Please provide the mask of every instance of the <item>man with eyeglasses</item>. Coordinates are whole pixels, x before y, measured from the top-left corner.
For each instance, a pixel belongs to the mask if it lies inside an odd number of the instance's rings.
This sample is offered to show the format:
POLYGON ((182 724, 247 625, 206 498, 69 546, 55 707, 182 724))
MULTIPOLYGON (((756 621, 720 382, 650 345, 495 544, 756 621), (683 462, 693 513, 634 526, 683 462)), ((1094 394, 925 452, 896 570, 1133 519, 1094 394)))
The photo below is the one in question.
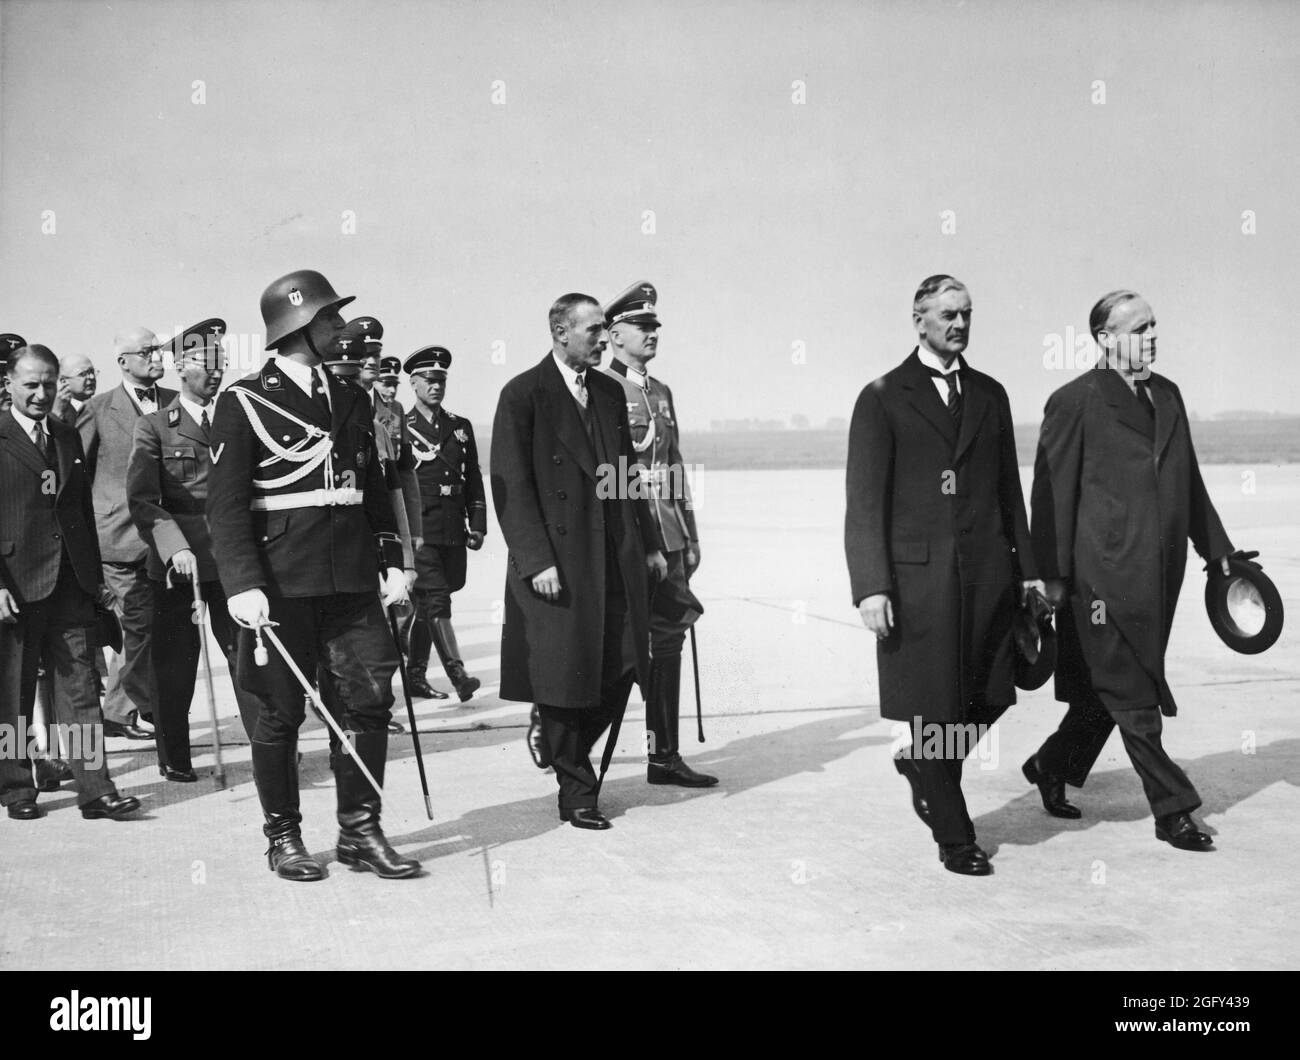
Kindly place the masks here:
POLYGON ((86 355, 76 353, 66 355, 60 359, 59 384, 51 414, 71 425, 76 425, 89 401, 96 392, 99 373, 86 355))
POLYGON ((147 328, 137 327, 120 332, 115 339, 115 351, 123 379, 121 385, 91 398, 77 419, 92 483, 92 497, 106 585, 113 595, 123 634, 123 649, 110 666, 103 707, 105 736, 151 741, 153 734, 136 724, 140 715, 152 716, 149 663, 153 602, 153 589, 147 574, 148 547, 133 523, 127 503, 127 469, 133 449, 136 424, 141 417, 167 405, 177 397, 177 392, 156 384, 165 371, 157 336, 147 328))

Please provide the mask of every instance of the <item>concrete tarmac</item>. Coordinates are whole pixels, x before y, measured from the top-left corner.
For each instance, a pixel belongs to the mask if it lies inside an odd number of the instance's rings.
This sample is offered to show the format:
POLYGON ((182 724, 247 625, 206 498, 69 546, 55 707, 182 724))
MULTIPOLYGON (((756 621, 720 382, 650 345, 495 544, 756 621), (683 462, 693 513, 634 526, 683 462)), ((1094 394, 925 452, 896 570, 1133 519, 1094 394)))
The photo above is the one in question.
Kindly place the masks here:
MULTIPOLYGON (((970 879, 946 873, 889 760, 895 733, 878 716, 873 645, 851 605, 842 550, 843 474, 836 471, 707 472, 697 484, 704 561, 693 585, 708 611, 698 625, 707 743, 697 743, 687 675, 681 742, 689 763, 723 778, 711 791, 646 785, 641 707, 636 691, 601 801, 615 828, 603 833, 580 831, 558 821, 554 778, 534 768, 523 744, 528 708, 496 697, 504 548, 495 525, 484 552, 471 555, 468 587, 456 597, 456 624, 469 668, 486 686, 471 703, 426 700, 416 703, 436 819, 426 820, 409 736, 392 737, 384 827, 398 850, 425 862, 421 879, 385 882, 334 860, 334 794, 324 729, 310 716, 301 736, 304 837, 330 876, 310 886, 281 881, 267 870, 248 752, 223 667, 216 672, 228 787, 215 789, 206 701, 196 696, 190 720, 198 784, 161 782, 152 745, 112 740, 109 763, 119 790, 142 798, 144 811, 128 822, 82 821, 71 789, 39 798, 48 815, 35 823, 0 819, 0 967, 7 969, 915 969, 1273 969, 1297 967, 1300 790, 1300 662, 1296 624, 1300 617, 1300 465, 1205 468, 1207 483, 1236 547, 1258 549, 1291 614, 1281 640, 1264 656, 1236 656, 1215 637, 1202 608, 1203 573, 1191 557, 1167 665, 1181 713, 1166 723, 1165 744, 1199 788, 1216 852, 1189 854, 1157 842, 1141 786, 1114 735, 1087 786, 1070 794, 1085 816, 1075 823, 1048 818, 1019 766, 1062 717, 1050 687, 1024 694, 969 763, 964 788, 981 844, 993 855, 994 876, 970 879)), ((449 689, 435 662, 430 681, 449 689)))

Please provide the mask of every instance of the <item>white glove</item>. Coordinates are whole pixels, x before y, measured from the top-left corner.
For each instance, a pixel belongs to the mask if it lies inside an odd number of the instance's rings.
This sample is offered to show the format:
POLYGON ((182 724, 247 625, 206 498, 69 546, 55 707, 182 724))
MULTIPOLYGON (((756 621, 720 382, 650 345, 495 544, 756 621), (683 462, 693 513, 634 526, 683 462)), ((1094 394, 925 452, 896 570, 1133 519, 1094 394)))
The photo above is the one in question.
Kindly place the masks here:
POLYGON ((408 593, 405 572, 400 568, 388 567, 381 581, 380 592, 383 605, 386 609, 408 600, 408 593))
POLYGON ((251 589, 230 597, 227 602, 228 611, 232 619, 242 627, 251 628, 267 624, 269 620, 269 602, 262 589, 251 589))

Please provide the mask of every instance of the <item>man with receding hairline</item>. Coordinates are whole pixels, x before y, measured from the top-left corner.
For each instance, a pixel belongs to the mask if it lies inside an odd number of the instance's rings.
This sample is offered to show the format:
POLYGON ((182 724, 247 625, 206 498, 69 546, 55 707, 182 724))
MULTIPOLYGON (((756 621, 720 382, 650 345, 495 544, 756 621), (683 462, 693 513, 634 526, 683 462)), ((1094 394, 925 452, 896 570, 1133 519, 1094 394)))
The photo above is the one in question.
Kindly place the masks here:
POLYGON ((87 404, 97 390, 98 372, 85 354, 74 353, 65 355, 60 359, 59 384, 51 414, 72 425, 78 425, 87 404))
POLYGON ((1157 352, 1156 318, 1148 302, 1135 291, 1120 289, 1101 297, 1090 313, 1090 330, 1101 354, 1097 365, 1055 391, 1046 402, 1032 488, 1032 538, 1051 601, 1058 606, 1059 654, 1055 677, 1056 698, 1070 705, 1059 727, 1022 767, 1027 780, 1038 787, 1045 810, 1054 817, 1077 819, 1083 815, 1065 796, 1065 784, 1081 788, 1114 727, 1118 727, 1155 819, 1155 837, 1183 851, 1208 851, 1214 843, 1190 815, 1202 802, 1190 780, 1161 745, 1162 714, 1172 716, 1177 709, 1165 675, 1164 656, 1185 568, 1188 537, 1200 555, 1227 573, 1233 549, 1201 477, 1180 392, 1171 381, 1150 371, 1157 352))
POLYGON ((912 300, 918 345, 902 364, 862 390, 853 413, 848 452, 845 544, 854 604, 876 640, 882 717, 906 724, 911 735, 893 763, 912 788, 913 809, 932 832, 944 867, 955 873, 981 877, 993 872, 987 854, 979 847, 961 788, 963 761, 971 750, 970 733, 986 731, 1015 700, 1013 620, 1019 597, 1042 586, 1035 578, 1007 396, 1000 383, 964 362, 973 311, 966 285, 940 273, 923 281, 912 300))
POLYGON ((501 658, 501 699, 538 704, 543 744, 559 784, 559 817, 578 828, 604 830, 612 825, 597 806, 600 780, 588 756, 604 729, 620 722, 634 678, 645 688, 649 678, 649 581, 659 582, 668 572, 662 542, 646 501, 624 491, 606 499, 596 488, 604 467, 631 466, 635 459, 622 387, 595 369, 607 345, 604 312, 594 297, 575 293, 557 298, 548 315, 552 347, 539 364, 510 380, 501 392, 492 432, 490 465, 493 500, 509 552, 501 658))
MULTIPOLYGON (((123 818, 139 808, 139 801, 116 793, 105 762, 94 669, 94 630, 103 583, 83 451, 76 430, 50 415, 60 364, 45 346, 31 345, 10 352, 6 366, 6 386, 13 408, 0 414, 0 547, 0 728, 7 732, 22 732, 20 721, 30 720, 38 668, 43 661, 52 678, 54 721, 67 726, 68 759, 83 818, 123 818)), ((0 755, 0 800, 12 820, 34 820, 43 816, 24 747, 0 755)))

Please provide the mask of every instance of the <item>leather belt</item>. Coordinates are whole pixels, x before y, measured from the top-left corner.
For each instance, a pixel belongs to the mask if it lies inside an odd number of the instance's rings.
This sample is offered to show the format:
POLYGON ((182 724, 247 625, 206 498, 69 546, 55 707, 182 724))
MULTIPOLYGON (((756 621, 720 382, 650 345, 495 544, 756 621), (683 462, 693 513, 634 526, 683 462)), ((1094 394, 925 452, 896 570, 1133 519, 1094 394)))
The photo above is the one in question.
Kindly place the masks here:
POLYGON ((313 490, 253 498, 250 503, 250 511, 277 511, 316 507, 345 506, 356 506, 364 503, 364 491, 352 489, 317 489, 313 490))

